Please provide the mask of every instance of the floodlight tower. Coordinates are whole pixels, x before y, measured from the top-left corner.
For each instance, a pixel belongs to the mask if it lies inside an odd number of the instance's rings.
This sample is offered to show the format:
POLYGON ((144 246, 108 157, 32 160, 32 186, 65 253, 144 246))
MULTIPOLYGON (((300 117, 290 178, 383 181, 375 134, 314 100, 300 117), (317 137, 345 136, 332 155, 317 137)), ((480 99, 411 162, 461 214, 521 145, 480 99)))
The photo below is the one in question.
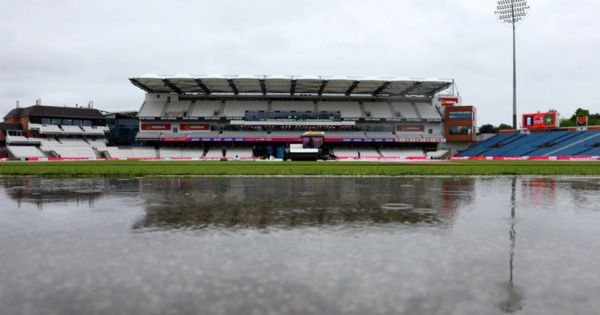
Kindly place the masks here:
POLYGON ((502 22, 512 24, 513 36, 513 128, 517 130, 517 95, 516 88, 517 90, 516 65, 516 29, 515 25, 527 15, 527 11, 531 8, 527 5, 527 0, 498 0, 497 9, 495 13, 502 22))

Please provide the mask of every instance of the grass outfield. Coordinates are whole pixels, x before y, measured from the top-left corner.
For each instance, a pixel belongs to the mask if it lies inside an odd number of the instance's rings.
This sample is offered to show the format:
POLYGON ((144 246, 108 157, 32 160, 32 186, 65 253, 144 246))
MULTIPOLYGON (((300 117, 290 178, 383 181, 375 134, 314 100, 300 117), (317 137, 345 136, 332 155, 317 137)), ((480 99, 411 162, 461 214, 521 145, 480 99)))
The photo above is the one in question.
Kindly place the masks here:
POLYGON ((133 176, 156 175, 379 175, 388 176, 411 175, 596 175, 600 175, 600 162, 514 161, 459 161, 432 163, 384 163, 362 162, 272 162, 232 161, 223 162, 217 161, 69 161, 67 162, 12 162, 0 163, 0 175, 53 175, 64 176, 75 175, 98 176, 133 176))

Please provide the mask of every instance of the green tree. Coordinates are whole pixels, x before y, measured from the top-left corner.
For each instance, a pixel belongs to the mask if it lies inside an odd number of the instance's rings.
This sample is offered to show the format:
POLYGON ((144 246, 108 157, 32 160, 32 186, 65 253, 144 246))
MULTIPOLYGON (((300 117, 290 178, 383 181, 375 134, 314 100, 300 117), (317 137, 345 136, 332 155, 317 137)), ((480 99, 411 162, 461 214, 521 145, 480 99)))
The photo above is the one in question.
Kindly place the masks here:
POLYGON ((482 134, 494 134, 499 132, 498 128, 491 124, 486 124, 479 127, 479 133, 482 134))
POLYGON ((514 128, 510 125, 506 124, 502 123, 503 124, 500 124, 498 128, 500 131, 505 130, 511 130, 514 128))

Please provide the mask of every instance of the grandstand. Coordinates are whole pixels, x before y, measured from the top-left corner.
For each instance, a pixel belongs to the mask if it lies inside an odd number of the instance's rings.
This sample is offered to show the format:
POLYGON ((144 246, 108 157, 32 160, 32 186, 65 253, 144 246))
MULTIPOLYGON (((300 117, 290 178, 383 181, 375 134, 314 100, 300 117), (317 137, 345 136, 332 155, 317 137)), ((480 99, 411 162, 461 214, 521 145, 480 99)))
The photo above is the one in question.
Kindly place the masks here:
POLYGON ((600 129, 591 127, 575 129, 539 130, 535 132, 525 131, 499 134, 464 151, 457 156, 466 157, 563 157, 573 156, 577 157, 594 156, 600 156, 600 129))
MULTIPOLYGON (((251 158, 259 152, 267 152, 280 159, 291 143, 301 143, 304 132, 313 131, 324 131, 324 143, 321 149, 343 158, 369 157, 373 158, 436 157, 444 157, 452 147, 452 135, 447 135, 444 123, 444 108, 438 106, 438 96, 453 86, 453 81, 432 79, 421 80, 401 79, 300 76, 225 76, 221 75, 199 76, 148 76, 130 78, 131 83, 146 92, 145 99, 139 112, 140 128, 137 139, 146 145, 157 148, 157 157, 178 158, 187 156, 184 151, 202 152, 202 158, 221 158, 225 148, 227 158, 251 158)), ((464 148, 470 141, 460 140, 464 148)), ((472 133, 472 125, 465 128, 472 133)))
POLYGON ((5 116, 1 128, 0 146, 7 157, 14 159, 32 159, 55 158, 78 159, 91 159, 107 157, 106 151, 107 147, 105 135, 109 130, 106 125, 104 115, 94 108, 45 106, 37 104, 33 106, 22 108, 15 108, 5 116))

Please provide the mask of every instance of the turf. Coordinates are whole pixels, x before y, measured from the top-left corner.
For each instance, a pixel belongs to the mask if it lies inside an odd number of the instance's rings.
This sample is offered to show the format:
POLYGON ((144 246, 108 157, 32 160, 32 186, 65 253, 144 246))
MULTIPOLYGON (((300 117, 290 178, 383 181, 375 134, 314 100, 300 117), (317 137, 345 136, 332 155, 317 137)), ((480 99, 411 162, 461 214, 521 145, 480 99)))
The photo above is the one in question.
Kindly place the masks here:
POLYGON ((261 162, 229 161, 225 162, 215 161, 79 161, 77 162, 14 162, 0 163, 0 175, 46 175, 67 176, 76 175, 99 176, 194 175, 349 175, 365 176, 370 175, 394 176, 409 175, 596 175, 600 175, 600 162, 568 162, 546 161, 463 161, 435 164, 378 163, 364 162, 261 162))

